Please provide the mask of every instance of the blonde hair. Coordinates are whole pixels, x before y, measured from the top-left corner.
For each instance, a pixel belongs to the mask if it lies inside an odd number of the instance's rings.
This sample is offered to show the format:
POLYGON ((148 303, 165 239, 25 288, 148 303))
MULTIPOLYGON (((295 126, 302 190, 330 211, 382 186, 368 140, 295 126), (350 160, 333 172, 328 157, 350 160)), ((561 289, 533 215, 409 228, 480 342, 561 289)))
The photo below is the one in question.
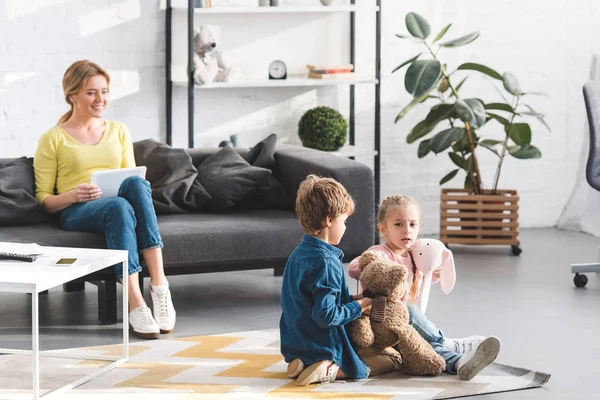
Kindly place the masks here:
MULTIPOLYGON (((389 213, 392 209, 398 206, 402 206, 406 207, 413 204, 419 211, 419 216, 421 213, 421 208, 415 199, 409 196, 403 195, 394 195, 388 197, 382 201, 378 209, 377 218, 377 224, 383 224, 389 213)), ((414 303, 418 290, 418 284, 416 274, 416 267, 414 263, 412 254, 410 254, 412 264, 411 266, 413 274, 413 277, 410 289, 410 300, 414 303)))
POLYGON ((57 126, 67 121, 73 114, 73 104, 69 96, 77 93, 82 90, 90 78, 101 74, 106 80, 109 85, 110 83, 110 76, 105 70, 95 63, 88 60, 79 60, 70 65, 64 74, 62 83, 65 100, 71 108, 58 120, 57 126))
POLYGON ((343 185, 331 178, 323 178, 311 173, 300 185, 297 193, 296 204, 296 212, 300 222, 303 231, 311 235, 318 234, 323 227, 323 221, 328 217, 335 218, 342 214, 346 213, 350 216, 354 211, 355 205, 354 201, 343 185))

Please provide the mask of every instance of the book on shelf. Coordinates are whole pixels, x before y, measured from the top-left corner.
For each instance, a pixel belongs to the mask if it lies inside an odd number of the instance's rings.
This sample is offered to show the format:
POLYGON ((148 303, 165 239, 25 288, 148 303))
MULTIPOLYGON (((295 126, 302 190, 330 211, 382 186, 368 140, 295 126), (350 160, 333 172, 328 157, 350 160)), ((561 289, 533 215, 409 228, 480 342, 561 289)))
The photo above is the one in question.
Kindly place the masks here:
POLYGON ((353 72, 340 73, 324 74, 308 72, 308 78, 313 79, 332 80, 336 80, 351 79, 355 77, 355 73, 353 72))
POLYGON ((321 74, 330 74, 349 73, 353 71, 350 69, 316 69, 314 70, 309 70, 310 73, 321 74))
POLYGON ((310 71, 310 72, 327 70, 337 70, 352 71, 354 68, 353 64, 341 64, 321 65, 317 65, 307 64, 306 66, 310 71))

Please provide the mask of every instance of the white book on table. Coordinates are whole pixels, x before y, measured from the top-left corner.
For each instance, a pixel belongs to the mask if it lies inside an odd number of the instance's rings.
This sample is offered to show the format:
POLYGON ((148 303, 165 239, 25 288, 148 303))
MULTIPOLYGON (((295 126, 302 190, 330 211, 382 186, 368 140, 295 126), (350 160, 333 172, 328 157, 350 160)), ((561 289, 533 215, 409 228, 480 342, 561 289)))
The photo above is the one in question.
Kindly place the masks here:
POLYGON ((43 247, 35 243, 22 243, 4 242, 0 242, 0 253, 11 253, 23 255, 44 255, 45 253, 43 247))

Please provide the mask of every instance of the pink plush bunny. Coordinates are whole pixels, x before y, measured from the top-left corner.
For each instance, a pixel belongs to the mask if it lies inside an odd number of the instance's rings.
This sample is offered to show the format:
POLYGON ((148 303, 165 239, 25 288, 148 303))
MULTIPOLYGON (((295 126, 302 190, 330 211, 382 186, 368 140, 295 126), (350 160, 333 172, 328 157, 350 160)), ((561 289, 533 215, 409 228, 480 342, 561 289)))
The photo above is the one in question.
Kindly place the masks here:
POLYGON ((441 289, 444 294, 448 294, 453 289, 456 279, 455 265, 452 253, 441 241, 433 239, 418 239, 412 247, 412 255, 417 268, 424 276, 420 292, 416 300, 417 307, 425 314, 427 306, 434 271, 440 270, 440 283, 441 289))

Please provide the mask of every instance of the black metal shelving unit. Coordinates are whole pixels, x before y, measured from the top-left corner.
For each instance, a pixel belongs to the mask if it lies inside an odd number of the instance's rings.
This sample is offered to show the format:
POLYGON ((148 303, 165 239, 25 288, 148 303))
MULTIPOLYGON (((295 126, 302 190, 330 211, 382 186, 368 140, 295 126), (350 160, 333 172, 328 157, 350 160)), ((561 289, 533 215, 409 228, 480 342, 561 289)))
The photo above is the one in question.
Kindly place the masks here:
MULTIPOLYGON (((373 169, 374 173, 375 205, 379 205, 380 194, 381 126, 381 21, 382 0, 376 0, 375 23, 375 94, 374 117, 374 164, 373 169)), ((187 34, 188 46, 187 69, 188 136, 188 148, 194 148, 194 101, 195 93, 193 55, 194 0, 187 0, 187 34)), ((173 122, 172 103, 173 99, 172 62, 172 15, 173 11, 172 0, 167 0, 166 7, 166 24, 165 28, 166 38, 166 126, 166 141, 168 145, 172 145, 173 135, 172 128, 173 122)), ((350 145, 355 145, 355 84, 350 84, 349 92, 349 137, 348 141, 350 145)), ((356 51, 355 47, 356 11, 350 11, 350 63, 355 65, 356 51)), ((350 0, 350 5, 356 5, 356 0, 350 0)))

